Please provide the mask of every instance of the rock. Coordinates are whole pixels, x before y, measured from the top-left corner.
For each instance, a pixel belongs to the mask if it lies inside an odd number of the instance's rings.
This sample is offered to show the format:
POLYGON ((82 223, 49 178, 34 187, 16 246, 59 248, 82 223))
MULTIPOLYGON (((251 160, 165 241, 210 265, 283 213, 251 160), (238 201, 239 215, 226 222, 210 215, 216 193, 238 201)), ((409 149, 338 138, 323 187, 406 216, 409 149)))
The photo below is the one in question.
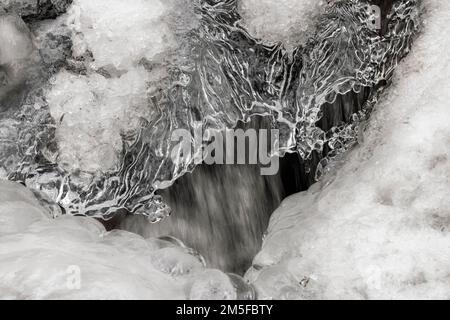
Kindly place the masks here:
POLYGON ((69 6, 72 2, 72 0, 6 0, 2 0, 2 5, 5 10, 10 12, 14 12, 21 16, 24 20, 28 22, 38 20, 53 19, 65 12, 69 6))

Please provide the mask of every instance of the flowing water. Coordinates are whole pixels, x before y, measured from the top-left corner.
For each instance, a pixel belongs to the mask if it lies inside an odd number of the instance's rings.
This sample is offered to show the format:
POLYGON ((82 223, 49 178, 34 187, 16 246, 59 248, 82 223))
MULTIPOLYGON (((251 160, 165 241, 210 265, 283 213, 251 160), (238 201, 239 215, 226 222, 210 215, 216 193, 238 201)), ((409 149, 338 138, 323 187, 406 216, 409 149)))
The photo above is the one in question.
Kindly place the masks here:
MULTIPOLYGON (((98 64, 109 56, 93 49, 71 58, 30 86, 30 94, 15 111, 2 106, 2 144, 0 150, 0 173, 5 172, 9 179, 24 183, 60 205, 65 213, 111 219, 107 224, 151 237, 169 235, 179 238, 206 258, 208 264, 234 273, 244 273, 259 249, 272 212, 286 196, 306 189, 322 175, 329 161, 357 144, 364 123, 398 63, 408 53, 419 26, 419 0, 401 0, 392 6, 382 1, 383 21, 381 30, 370 29, 369 1, 333 1, 308 30, 308 41, 288 50, 281 44, 266 43, 252 36, 240 23, 237 0, 200 0, 190 3, 179 0, 194 13, 197 20, 186 29, 173 27, 176 46, 155 51, 140 58, 136 66, 131 67, 119 56, 116 66, 98 64), (279 150, 273 150, 280 159, 280 171, 274 176, 261 176, 259 165, 199 165, 190 158, 171 158, 174 142, 169 139, 175 129, 184 129, 193 132, 198 129, 222 132, 237 126, 256 129, 268 128, 280 131, 279 150), (104 131, 95 135, 100 123, 90 122, 102 116, 102 109, 111 113, 101 119, 111 124, 104 131), (132 106, 118 116, 110 112, 128 103, 122 96, 131 96, 132 106), (73 133, 80 126, 88 133, 83 140, 73 133), (82 103, 99 108, 88 112, 77 107, 82 103), (117 133, 117 128, 125 124, 130 127, 117 133), (76 94, 67 97, 68 88, 76 94), (91 93, 84 98, 79 98, 86 91, 91 93), (109 99, 103 92, 108 92, 114 97, 109 99), (113 121, 124 116, 122 123, 113 121)), ((74 43, 81 40, 69 32, 57 40, 64 61, 75 46, 67 47, 67 38, 74 43)), ((183 17, 179 8, 172 17, 183 17)))

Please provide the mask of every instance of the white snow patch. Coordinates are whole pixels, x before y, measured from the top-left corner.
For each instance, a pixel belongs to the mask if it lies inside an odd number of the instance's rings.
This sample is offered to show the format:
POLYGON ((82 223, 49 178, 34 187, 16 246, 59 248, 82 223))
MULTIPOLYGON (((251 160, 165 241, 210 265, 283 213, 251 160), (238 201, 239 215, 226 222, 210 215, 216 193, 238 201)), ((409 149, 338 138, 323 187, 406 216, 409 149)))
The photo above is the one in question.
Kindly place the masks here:
POLYGON ((276 1, 272 0, 243 0, 239 2, 243 25, 248 29, 251 34, 265 41, 274 43, 283 42, 288 48, 297 45, 301 42, 308 36, 305 32, 311 24, 314 18, 322 9, 327 1, 320 0, 280 0, 276 1))
POLYGON ((201 260, 194 256, 189 249, 169 241, 157 239, 145 239, 135 234, 118 230, 107 232, 101 223, 91 218, 67 216, 51 219, 34 197, 31 192, 21 185, 5 181, 0 181, 0 299, 179 299, 196 298, 209 299, 236 298, 236 290, 228 276, 219 271, 206 269, 201 260))
POLYGON ((135 0, 131 1, 115 0, 75 0, 69 11, 68 23, 74 32, 74 55, 82 55, 88 48, 93 54, 95 59, 93 63, 95 68, 111 65, 118 69, 128 69, 145 57, 150 60, 157 54, 162 52, 175 45, 173 35, 167 24, 162 19, 169 14, 168 7, 161 0, 135 0))
POLYGON ((52 86, 46 94, 52 116, 57 123, 57 134, 59 153, 58 162, 69 171, 103 172, 113 168, 118 164, 122 145, 121 133, 135 134, 141 124, 141 120, 149 120, 151 112, 149 97, 154 94, 168 77, 167 69, 181 41, 179 37, 194 26, 197 20, 188 0, 175 1, 145 0, 124 1, 120 0, 75 0, 64 17, 70 31, 73 43, 73 63, 86 69, 81 75, 72 71, 62 70, 53 79, 52 86), (142 66, 144 61, 154 66, 151 70, 142 66), (175 17, 183 11, 184 17, 178 21, 175 17))
POLYGON ((64 70, 55 76, 51 90, 46 94, 52 116, 58 124, 56 133, 60 155, 59 160, 60 165, 70 170, 80 169, 88 172, 105 171, 112 168, 117 164, 122 145, 121 133, 130 132, 139 129, 140 118, 149 119, 151 111, 147 99, 147 82, 151 77, 142 66, 131 70, 120 77, 108 79, 96 73, 85 76, 74 74, 64 70))

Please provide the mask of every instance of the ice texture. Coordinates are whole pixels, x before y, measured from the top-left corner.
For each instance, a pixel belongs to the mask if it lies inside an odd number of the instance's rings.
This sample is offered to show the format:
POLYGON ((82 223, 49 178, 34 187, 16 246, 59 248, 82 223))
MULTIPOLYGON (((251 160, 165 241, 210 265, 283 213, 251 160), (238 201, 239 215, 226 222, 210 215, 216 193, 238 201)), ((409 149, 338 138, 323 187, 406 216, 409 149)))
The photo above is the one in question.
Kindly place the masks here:
MULTIPOLYGON (((93 218, 67 215, 52 219, 50 213, 41 206, 31 191, 18 184, 0 180, 0 299, 188 299, 234 299, 241 290, 235 289, 236 276, 229 276, 217 270, 206 269, 202 259, 180 242, 173 239, 145 239, 135 234, 118 230, 107 232, 102 224, 93 218)), ((246 283, 239 277, 238 282, 246 283)))
MULTIPOLYGON (((383 36, 371 29, 366 1, 335 1, 328 3, 314 21, 310 35, 304 44, 288 51, 283 45, 265 44, 251 35, 240 24, 241 18, 236 0, 206 0, 174 2, 144 1, 98 1, 76 0, 68 10, 67 23, 75 49, 65 68, 43 87, 44 97, 40 93, 27 98, 20 111, 12 116, 23 148, 14 154, 13 159, 20 159, 15 168, 5 167, 9 178, 41 190, 58 203, 69 213, 109 217, 120 209, 149 216, 156 221, 166 216, 171 210, 155 192, 168 187, 181 176, 195 169, 194 159, 188 157, 170 158, 178 142, 170 141, 174 129, 199 130, 222 130, 235 127, 239 120, 247 121, 256 115, 264 115, 272 119, 272 127, 281 130, 280 147, 275 153, 298 152, 303 159, 308 159, 315 152, 321 153, 326 148, 339 152, 355 142, 358 123, 371 108, 369 103, 346 124, 340 124, 331 130, 323 130, 316 124, 322 117, 321 107, 327 103, 333 103, 339 95, 362 92, 364 88, 373 88, 390 78, 399 60, 407 54, 419 25, 419 1, 405 0, 397 2, 390 15, 390 24, 383 36), (124 84, 123 109, 115 116, 116 104, 109 110, 105 105, 118 95, 119 83, 144 68, 150 80, 136 85, 142 94, 136 106, 137 93, 124 84), (95 118, 84 116, 78 119, 69 115, 79 113, 77 102, 83 103, 82 111, 95 113, 95 118), (74 97, 73 92, 81 92, 79 88, 85 88, 84 97, 74 97), (133 111, 124 119, 116 122, 130 107, 133 111), (122 131, 131 117, 130 133, 122 131), (83 147, 77 139, 89 142, 83 147), (113 138, 108 142, 103 133, 113 138), (106 78, 94 82, 100 76, 106 78)), ((374 90, 368 102, 375 102, 378 91, 374 90)))
POLYGON ((289 299, 450 299, 450 154, 448 149, 450 134, 449 92, 448 87, 450 71, 450 41, 448 35, 450 31, 450 2, 429 0, 423 2, 427 9, 424 29, 407 58, 398 67, 392 86, 381 99, 364 134, 364 143, 349 154, 319 183, 306 192, 288 198, 273 215, 263 249, 254 260, 254 266, 246 275, 255 285, 260 298, 289 299))

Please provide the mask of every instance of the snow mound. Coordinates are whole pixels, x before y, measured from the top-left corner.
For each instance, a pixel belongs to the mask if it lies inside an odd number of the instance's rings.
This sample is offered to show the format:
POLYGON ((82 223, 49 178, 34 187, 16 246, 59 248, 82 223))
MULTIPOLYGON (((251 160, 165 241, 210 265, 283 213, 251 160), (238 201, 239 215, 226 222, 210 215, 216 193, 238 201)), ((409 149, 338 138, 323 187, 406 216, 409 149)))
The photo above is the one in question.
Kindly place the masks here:
POLYGON ((315 17, 325 5, 326 1, 320 0, 281 0, 277 1, 269 0, 243 0, 239 2, 243 25, 248 29, 250 33, 256 37, 266 41, 275 43, 282 42, 288 47, 296 45, 309 35, 304 33, 308 28, 315 17))
POLYGON ((135 68, 118 78, 108 79, 97 73, 86 75, 79 75, 63 70, 56 75, 52 81, 53 85, 47 96, 52 117, 58 122, 57 137, 59 143, 60 163, 64 168, 74 171, 79 169, 91 172, 100 171, 105 171, 114 167, 122 149, 122 135, 139 128, 140 119, 150 118, 150 110, 147 103, 147 81, 151 78, 143 67, 135 68))
POLYGON ((247 278, 253 281, 261 298, 290 299, 412 299, 450 299, 450 149, 450 114, 448 108, 450 93, 447 89, 450 75, 450 42, 447 35, 450 31, 450 2, 426 0, 427 11, 425 29, 410 55, 399 67, 394 85, 378 106, 368 127, 364 143, 349 154, 340 168, 310 190, 287 199, 273 216, 263 248, 254 261, 254 266, 247 274, 247 278))
POLYGON ((96 68, 111 65, 118 69, 128 69, 144 58, 151 60, 156 54, 161 53, 176 45, 173 33, 164 19, 169 13, 167 4, 159 0, 135 0, 131 2, 125 2, 121 0, 100 0, 96 1, 84 0, 75 0, 69 11, 69 24, 74 32, 74 55, 83 55, 86 50, 90 50, 95 58, 93 63, 96 68))
POLYGON ((5 181, 0 181, 0 299, 188 299, 235 299, 240 289, 236 285, 235 276, 229 276, 219 271, 206 269, 202 259, 192 251, 173 239, 145 239, 135 234, 117 230, 107 232, 101 223, 92 218, 68 216, 51 219, 45 209, 41 207, 30 191, 21 185, 5 181))

